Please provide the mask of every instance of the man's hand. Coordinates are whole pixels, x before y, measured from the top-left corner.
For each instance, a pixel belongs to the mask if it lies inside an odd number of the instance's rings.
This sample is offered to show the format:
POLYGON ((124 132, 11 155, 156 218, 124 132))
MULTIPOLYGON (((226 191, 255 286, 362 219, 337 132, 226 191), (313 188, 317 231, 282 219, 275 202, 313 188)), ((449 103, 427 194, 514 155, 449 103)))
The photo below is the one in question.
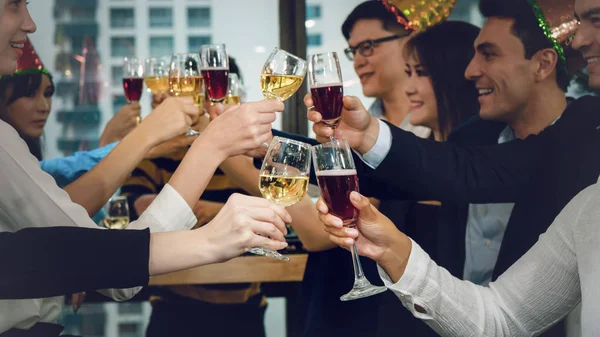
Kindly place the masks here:
MULTIPOLYGON (((357 97, 351 96, 344 96, 342 112, 338 125, 335 130, 335 136, 340 139, 345 138, 350 146, 352 148, 363 154, 369 151, 375 145, 379 132, 379 123, 377 119, 369 114, 357 97)), ((329 141, 331 136, 334 135, 334 129, 322 123, 322 117, 321 113, 313 108, 314 104, 310 93, 304 97, 304 104, 309 108, 308 115, 308 119, 314 122, 313 129, 316 135, 317 140, 323 143, 329 141)))

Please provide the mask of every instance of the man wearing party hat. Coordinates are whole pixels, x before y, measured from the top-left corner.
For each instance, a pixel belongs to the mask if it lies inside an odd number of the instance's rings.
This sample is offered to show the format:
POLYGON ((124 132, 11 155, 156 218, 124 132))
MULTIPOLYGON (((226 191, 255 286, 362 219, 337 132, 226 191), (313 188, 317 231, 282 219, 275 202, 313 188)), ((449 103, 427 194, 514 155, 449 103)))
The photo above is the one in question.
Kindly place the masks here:
MULTIPOLYGON (((585 97, 568 103, 565 94, 569 71, 575 70, 581 59, 579 55, 565 46, 577 25, 573 17, 573 1, 518 1, 482 0, 479 6, 487 20, 476 43, 476 56, 466 73, 467 77, 474 80, 480 92, 481 118, 507 121, 517 138, 527 139, 495 146, 472 148, 437 144, 421 140, 397 129, 371 119, 362 133, 351 134, 343 123, 357 120, 357 115, 366 116, 358 106, 346 106, 339 129, 355 149, 366 155, 372 148, 382 155, 369 163, 376 169, 361 176, 361 184, 382 182, 381 197, 397 196, 407 193, 413 197, 453 202, 489 203, 515 201, 515 206, 507 226, 494 270, 494 279, 522 256, 537 240, 564 206, 581 190, 597 181, 600 170, 600 160, 593 154, 600 145, 600 133, 596 130, 600 123, 600 117, 597 111, 600 104, 597 98, 585 97), (367 136, 377 140, 374 144, 366 144, 357 139, 367 136), (397 172, 413 172, 398 176, 397 172), (369 127, 379 123, 379 128, 369 127)), ((403 303, 415 316, 429 320, 439 314, 416 304, 422 294, 412 289, 404 295, 403 303)), ((462 246, 463 259, 456 259, 456 254, 438 254, 441 260, 451 258, 445 263, 455 267, 464 260, 464 246, 462 246)), ((314 128, 317 136, 329 136, 327 130, 318 125, 314 128)), ((454 276, 463 277, 465 270, 460 268, 448 268, 454 276)), ((560 327, 544 335, 565 335, 564 327, 560 327)), ((449 224, 448 231, 452 232, 461 224, 449 224)), ((406 278, 423 277, 411 275, 406 278)))

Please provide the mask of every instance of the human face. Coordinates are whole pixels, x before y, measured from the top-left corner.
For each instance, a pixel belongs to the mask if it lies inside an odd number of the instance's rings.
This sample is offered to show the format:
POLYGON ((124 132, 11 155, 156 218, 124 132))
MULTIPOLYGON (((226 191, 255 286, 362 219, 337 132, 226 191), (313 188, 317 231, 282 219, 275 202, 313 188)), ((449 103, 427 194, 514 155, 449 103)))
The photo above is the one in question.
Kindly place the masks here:
POLYGON ((410 123, 413 125, 424 126, 435 130, 439 129, 437 103, 431 79, 426 70, 414 57, 410 57, 406 65, 405 71, 408 77, 405 82, 405 90, 410 102, 410 123))
POLYGON ((475 50, 475 55, 464 73, 466 78, 474 81, 479 92, 480 115, 483 119, 504 121, 510 123, 518 118, 525 110, 535 84, 535 79, 534 75, 536 67, 533 61, 526 59, 524 46, 520 39, 511 32, 514 20, 510 19, 492 17, 485 22, 474 44, 475 50))
POLYGON ((575 0, 575 9, 576 15, 580 22, 578 30, 572 42, 572 47, 581 51, 583 56, 587 62, 587 66, 589 74, 589 86, 595 90, 600 90, 600 0, 575 0))
POLYGON ((22 48, 27 38, 27 34, 32 33, 37 29, 32 19, 27 8, 27 4, 25 0, 3 0, 2 5, 3 10, 0 16, 0 75, 12 74, 17 68, 17 60, 23 53, 22 48))
MULTIPOLYGON (((382 98, 401 87, 402 82, 405 78, 404 70, 403 47, 406 41, 406 37, 381 43, 374 46, 373 54, 367 57, 363 56, 358 52, 355 53, 353 62, 355 71, 359 77, 362 85, 364 95, 368 97, 382 98)), ((352 28, 348 42, 350 47, 354 47, 366 40, 374 40, 395 35, 393 32, 386 31, 379 20, 375 19, 363 19, 357 21, 352 28)))
MULTIPOLYGON (((21 97, 6 107, 6 115, 1 117, 10 124, 23 135, 32 138, 38 138, 42 136, 43 130, 51 110, 53 90, 52 84, 47 75, 42 75, 41 84, 37 91, 30 96, 21 97)), ((9 98, 11 93, 8 94, 9 98)))

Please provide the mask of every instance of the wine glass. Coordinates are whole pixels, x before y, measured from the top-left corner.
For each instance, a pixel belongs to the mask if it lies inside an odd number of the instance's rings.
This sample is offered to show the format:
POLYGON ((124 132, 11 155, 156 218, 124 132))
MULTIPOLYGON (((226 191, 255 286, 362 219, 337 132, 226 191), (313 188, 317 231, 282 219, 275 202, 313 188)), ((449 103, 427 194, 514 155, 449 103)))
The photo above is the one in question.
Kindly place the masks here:
MULTIPOLYGON (((274 137, 265 156, 260 172, 259 183, 259 188, 263 197, 277 204, 285 207, 293 205, 303 199, 307 191, 309 183, 310 163, 310 145, 305 143, 289 139, 278 137, 274 137)), ((275 251, 259 247, 251 248, 250 253, 276 258, 288 261, 290 259, 275 251)))
POLYGON ((169 71, 170 59, 166 57, 155 57, 151 58, 147 58, 145 62, 144 73, 144 81, 148 89, 155 95, 162 95, 169 91, 169 71))
POLYGON ((128 225, 130 220, 129 209, 127 199, 125 196, 115 196, 108 201, 104 208, 105 212, 105 217, 103 221, 104 226, 109 229, 117 229, 119 230, 126 229, 128 225))
POLYGON ((267 100, 274 100, 285 101, 295 93, 299 89, 303 82, 306 72, 307 65, 306 61, 279 48, 275 47, 267 59, 262 69, 260 84, 264 98, 267 100))
POLYGON ((343 96, 342 75, 337 52, 321 53, 309 56, 308 73, 309 84, 315 109, 321 113, 323 119, 322 122, 326 125, 335 128, 339 121, 343 104, 342 101, 343 96))
POLYGON ((219 44, 217 45, 205 45, 201 46, 201 70, 208 97, 214 103, 220 103, 224 101, 227 95, 229 76, 229 61, 225 44, 219 44))
POLYGON ((237 105, 241 104, 241 97, 243 93, 243 85, 237 74, 233 73, 229 73, 229 79, 228 90, 227 95, 223 103, 231 105, 237 105))
MULTIPOLYGON (((200 65, 200 56, 196 53, 175 53, 171 58, 169 70, 169 90, 176 96, 184 96, 193 97, 196 101, 202 92, 203 82, 199 67, 200 65)), ((198 135, 199 133, 190 127, 187 134, 189 136, 198 135)))
MULTIPOLYGON (((354 227, 358 218, 358 211, 351 203, 349 197, 352 191, 359 191, 358 177, 351 152, 347 142, 336 138, 330 142, 312 147, 312 156, 319 187, 322 193, 322 197, 328 207, 330 214, 341 218, 345 227, 354 227)), ((388 288, 372 285, 364 275, 355 243, 351 251, 354 269, 354 286, 350 292, 340 297, 341 301, 348 301, 375 295, 384 292, 388 288)))
POLYGON ((126 98, 129 103, 139 102, 142 95, 143 90, 143 86, 144 68, 141 62, 138 58, 132 57, 133 58, 125 57, 123 64, 123 85, 126 98))

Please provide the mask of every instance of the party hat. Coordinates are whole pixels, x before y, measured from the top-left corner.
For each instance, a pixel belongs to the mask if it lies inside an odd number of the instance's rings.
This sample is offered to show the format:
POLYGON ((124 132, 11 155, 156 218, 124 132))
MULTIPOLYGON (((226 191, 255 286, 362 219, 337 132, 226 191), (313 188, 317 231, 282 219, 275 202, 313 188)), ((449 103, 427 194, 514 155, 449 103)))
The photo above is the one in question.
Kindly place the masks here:
POLYGON ((408 20, 408 25, 414 29, 420 31, 428 28, 447 19, 449 16, 456 3, 456 0, 382 0, 382 2, 390 4, 397 9, 400 9, 401 11, 408 20))
POLYGON ((30 40, 27 39, 22 50, 24 54, 17 60, 18 64, 18 67, 14 75, 24 74, 44 73, 51 77, 50 73, 44 66, 39 56, 35 50, 30 40))
POLYGON ((527 0, 529 4, 532 8, 540 26, 546 36, 551 40, 554 50, 558 53, 560 61, 569 66, 580 63, 576 61, 578 53, 573 51, 569 46, 572 38, 576 32, 579 26, 578 21, 574 15, 574 0, 527 0))

